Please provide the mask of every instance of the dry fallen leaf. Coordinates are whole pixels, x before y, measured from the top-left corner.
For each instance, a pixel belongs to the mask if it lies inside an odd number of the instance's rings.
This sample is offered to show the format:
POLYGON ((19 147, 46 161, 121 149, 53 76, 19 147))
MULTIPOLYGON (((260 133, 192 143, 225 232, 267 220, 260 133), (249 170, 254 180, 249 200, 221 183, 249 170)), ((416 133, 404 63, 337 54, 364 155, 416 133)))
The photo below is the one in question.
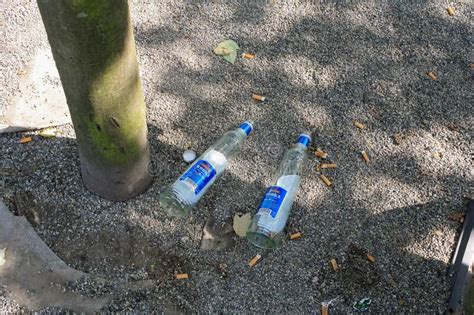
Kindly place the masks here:
POLYGON ((251 220, 251 213, 247 213, 243 215, 236 214, 233 219, 233 228, 236 234, 240 237, 245 237, 248 230, 250 226, 251 220))
POLYGON ((8 248, 4 247, 6 248, 0 249, 0 266, 4 265, 6 261, 5 262, 5 257, 6 249, 8 248))
POLYGON ((337 263, 336 258, 335 260, 334 258, 330 260, 330 265, 333 270, 334 271, 338 271, 339 269, 339 265, 337 263))
POLYGON ((240 49, 238 45, 235 41, 231 40, 226 40, 218 44, 218 46, 214 49, 214 53, 217 55, 221 55, 227 61, 233 64, 234 64, 235 61, 237 56, 237 50, 239 50, 240 49))
POLYGON ((42 130, 37 134, 44 138, 48 138, 55 137, 56 135, 56 129, 52 128, 47 128, 42 130))
POLYGON ((457 124, 450 123, 452 124, 447 124, 446 126, 450 131, 459 132, 460 130, 459 126, 455 125, 457 124))
POLYGON ((461 222, 461 224, 464 220, 464 214, 460 212, 454 212, 450 213, 448 217, 450 217, 448 218, 454 221, 461 222))
POLYGON ((393 136, 393 140, 396 145, 400 145, 402 143, 403 139, 403 138, 402 134, 398 133, 395 133, 393 136))
POLYGON ((451 14, 451 16, 455 14, 455 9, 452 7, 447 7, 447 11, 450 16, 451 14))

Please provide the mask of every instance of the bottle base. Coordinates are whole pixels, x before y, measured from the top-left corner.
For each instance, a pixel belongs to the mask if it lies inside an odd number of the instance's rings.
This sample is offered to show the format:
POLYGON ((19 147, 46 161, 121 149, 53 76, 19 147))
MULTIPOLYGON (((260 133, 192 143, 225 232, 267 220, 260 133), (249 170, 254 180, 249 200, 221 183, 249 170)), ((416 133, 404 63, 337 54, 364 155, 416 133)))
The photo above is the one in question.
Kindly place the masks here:
POLYGON ((281 241, 277 238, 270 238, 270 237, 260 233, 254 232, 249 232, 251 231, 247 232, 247 238, 249 242, 258 247, 262 249, 274 249, 278 247, 280 245, 281 241))
POLYGON ((186 206, 182 204, 168 191, 165 191, 160 194, 159 199, 160 208, 164 211, 170 216, 177 217, 183 217, 187 216, 190 211, 189 207, 186 206))

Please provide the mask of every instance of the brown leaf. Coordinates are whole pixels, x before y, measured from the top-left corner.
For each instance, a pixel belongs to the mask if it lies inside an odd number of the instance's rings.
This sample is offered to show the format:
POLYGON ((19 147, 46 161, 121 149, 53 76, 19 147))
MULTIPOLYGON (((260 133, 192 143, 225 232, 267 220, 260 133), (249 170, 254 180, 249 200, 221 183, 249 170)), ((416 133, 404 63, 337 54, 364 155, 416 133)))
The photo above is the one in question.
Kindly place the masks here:
POLYGON ((461 222, 461 224, 464 220, 464 214, 460 212, 453 212, 448 215, 448 218, 454 221, 461 222))
POLYGON ((402 134, 399 133, 395 133, 393 136, 393 141, 396 145, 400 145, 402 142, 404 138, 402 134))

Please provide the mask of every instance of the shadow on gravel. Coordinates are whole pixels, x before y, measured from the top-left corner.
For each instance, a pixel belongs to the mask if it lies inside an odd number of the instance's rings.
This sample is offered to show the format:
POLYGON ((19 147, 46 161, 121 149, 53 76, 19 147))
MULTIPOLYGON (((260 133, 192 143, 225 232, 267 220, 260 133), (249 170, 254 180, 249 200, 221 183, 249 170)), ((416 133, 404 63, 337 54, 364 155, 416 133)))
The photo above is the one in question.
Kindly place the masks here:
MULTIPOLYGON (((187 111, 174 121, 173 127, 190 137, 199 137, 200 148, 206 148, 220 131, 212 122, 217 120, 229 126, 241 119, 243 113, 250 115, 256 111, 264 113, 255 125, 261 136, 253 138, 263 160, 274 161, 281 157, 266 149, 269 143, 290 144, 291 136, 305 129, 316 133, 316 145, 331 145, 359 150, 367 144, 351 129, 354 118, 370 123, 370 133, 390 137, 397 132, 407 134, 428 131, 435 125, 457 124, 466 120, 465 94, 459 91, 468 91, 472 82, 468 67, 468 37, 472 32, 469 26, 452 19, 442 19, 428 9, 428 2, 424 1, 412 6, 386 4, 384 15, 390 22, 389 33, 357 23, 341 14, 338 22, 322 16, 318 19, 303 17, 285 33, 261 44, 244 35, 236 35, 235 39, 243 46, 254 48, 258 57, 276 64, 257 71, 245 66, 243 62, 234 67, 216 58, 206 70, 195 70, 180 63, 171 62, 165 75, 166 81, 155 83, 156 91, 181 100, 187 111), (312 82, 300 83, 279 65, 289 57, 308 61, 312 68, 303 70, 311 75, 312 82), (325 112, 331 122, 331 126, 319 126, 301 115, 306 110, 311 113, 311 104, 325 112), (248 100, 251 91, 257 91, 268 97, 268 102, 256 105, 248 100), (203 88, 223 86, 222 100, 215 96, 209 97, 203 88), (197 121, 206 127, 206 132, 196 136, 193 126, 197 121), (440 73, 438 80, 434 81, 425 76, 428 70, 440 73), (232 90, 233 85, 243 86, 241 91, 232 90), (326 75, 335 79, 325 83, 326 75), (453 46, 453 41, 466 44, 453 46), (464 77, 460 84, 458 76, 464 77)), ((392 310, 411 309, 407 306, 416 304, 416 296, 430 300, 430 284, 426 279, 439 278, 437 286, 445 289, 444 296, 448 296, 446 282, 446 264, 435 257, 419 257, 406 249, 434 237, 433 230, 456 231, 460 224, 447 221, 446 216, 453 206, 445 204, 442 199, 432 203, 396 208, 374 215, 358 200, 354 199, 350 180, 341 179, 337 197, 344 201, 321 200, 317 208, 295 204, 289 224, 296 229, 304 228, 311 242, 330 240, 314 255, 293 246, 285 246, 285 257, 267 258, 280 272, 293 256, 314 267, 310 268, 318 279, 326 279, 323 288, 317 280, 315 297, 320 300, 340 295, 349 303, 363 294, 383 290, 393 301, 392 310), (335 275, 325 263, 334 256, 340 257, 343 272, 335 275), (343 218, 321 209, 325 203, 336 208, 348 206, 343 218), (380 253, 374 268, 356 248, 362 248, 362 252, 380 253), (344 283, 344 291, 330 291, 330 281, 344 283), (318 223, 311 225, 307 215, 318 211, 318 223), (408 279, 399 280, 409 275, 422 275, 408 279), (297 222, 304 222, 308 225, 303 227, 297 222), (326 229, 332 225, 338 229, 326 229)), ((350 177, 358 171, 371 176, 383 176, 422 190, 424 185, 435 184, 441 180, 447 187, 459 187, 470 184, 465 178, 454 177, 440 178, 425 173, 418 159, 408 153, 391 157, 362 170, 352 168, 343 175, 350 177)), ((238 187, 245 196, 243 204, 229 208, 254 209, 263 190, 264 183, 245 182, 231 174, 225 174, 217 190, 211 190, 201 203, 210 211, 228 202, 225 195, 235 193, 232 187, 238 187)), ((258 27, 254 7, 240 7, 229 20, 242 24, 251 23, 258 27)), ((332 152, 341 158, 342 164, 354 164, 354 158, 347 158, 347 151, 332 152)), ((275 168, 273 162, 262 173, 271 174, 275 168)), ((233 210, 218 209, 225 216, 232 216, 233 210)), ((446 197, 455 193, 446 190, 446 197)), ((432 304, 444 305, 444 300, 432 304)), ((258 9, 263 13, 268 6, 258 9)), ((300 281, 296 275, 291 281, 300 281)), ((290 299, 294 294, 281 297, 290 299)), ((187 10, 194 11, 191 4, 187 10)))
MULTIPOLYGON (((164 132, 152 123, 148 126, 153 163, 149 167, 155 178, 152 188, 136 199, 123 203, 106 202, 86 191, 81 182, 79 164, 74 140, 54 138, 55 150, 49 151, 34 143, 6 154, 1 171, 6 184, 21 191, 24 181, 45 184, 42 189, 63 196, 70 204, 56 205, 42 199, 15 211, 25 213, 51 248, 70 265, 84 271, 107 275, 114 268, 132 277, 158 280, 156 288, 150 295, 139 295, 134 303, 158 299, 160 295, 172 296, 180 307, 193 312, 212 295, 227 310, 255 309, 254 290, 260 287, 274 288, 260 291, 258 296, 275 302, 273 313, 318 309, 321 301, 340 295, 346 306, 365 296, 385 296, 389 301, 373 301, 388 306, 378 312, 413 310, 420 298, 430 302, 430 287, 444 288, 441 295, 447 297, 446 264, 434 256, 422 257, 411 252, 411 248, 418 246, 434 247, 443 242, 433 231, 440 230, 445 234, 455 233, 460 224, 445 219, 455 205, 445 203, 442 197, 458 198, 455 188, 470 184, 465 177, 438 178, 424 173, 417 158, 408 154, 395 155, 369 167, 355 166, 358 158, 347 153, 367 144, 351 128, 355 118, 370 122, 370 132, 388 137, 397 132, 417 132, 448 121, 455 124, 466 119, 465 100, 459 90, 469 91, 472 82, 467 65, 467 43, 462 46, 452 45, 453 40, 464 43, 472 32, 467 25, 438 17, 423 10, 428 2, 422 2, 415 11, 412 6, 387 5, 385 14, 391 23, 390 32, 384 34, 340 16, 338 22, 323 16, 319 19, 303 17, 286 32, 261 45, 241 34, 237 41, 254 45, 258 57, 277 64, 258 72, 244 66, 231 66, 216 58, 207 69, 198 71, 171 59, 164 82, 152 82, 155 89, 147 94, 172 97, 184 102, 184 113, 174 120, 172 128, 197 141, 196 152, 202 152, 224 131, 218 126, 235 126, 242 116, 263 113, 255 124, 260 136, 254 135, 255 147, 245 152, 248 158, 269 161, 260 174, 272 174, 285 147, 293 141, 294 135, 303 130, 314 131, 316 144, 333 149, 338 163, 345 166, 336 185, 312 205, 300 200, 295 203, 287 227, 288 231, 303 230, 304 238, 265 255, 259 267, 249 273, 244 260, 256 251, 241 240, 233 250, 225 253, 204 253, 198 249, 202 226, 211 215, 218 221, 226 221, 236 212, 254 212, 266 185, 265 176, 248 182, 228 170, 203 199, 189 220, 172 220, 160 211, 156 198, 161 187, 173 181, 185 168, 180 155, 186 148, 160 142, 157 138, 164 132), (427 185, 442 180, 445 191, 431 202, 395 208, 374 215, 366 204, 380 202, 385 196, 372 195, 369 202, 355 199, 353 177, 360 173, 367 176, 384 176, 421 190, 427 185), (303 70, 310 74, 311 83, 301 83, 278 64, 290 56, 307 61, 313 68, 303 70), (320 126, 301 112, 316 116, 315 108, 326 113, 332 124, 320 126), (223 99, 233 101, 229 104, 203 93, 209 87, 223 86, 223 99), (268 103, 254 104, 248 98, 253 90, 268 96, 268 103), (174 272, 188 272, 192 274, 190 282, 176 282, 173 277, 174 272), (216 275, 222 262, 234 268, 223 278, 216 275), (341 265, 341 272, 334 272, 327 266, 330 258, 336 258, 341 265), (437 82, 427 78, 424 72, 434 70, 451 75, 440 75, 437 82), (95 209, 99 221, 91 223, 83 212, 95 209), (22 155, 19 163, 11 166, 6 159, 13 153, 22 155), (226 301, 215 292, 235 295, 235 301, 226 301), (377 259, 373 264, 367 261, 366 253, 372 253, 377 259), (196 135, 196 122, 207 128, 196 135), (34 213, 30 209, 38 209, 40 224, 36 223, 34 213), (232 90, 232 85, 242 85, 242 91, 232 90), (31 154, 42 155, 42 159, 31 159, 31 154), (454 76, 466 78, 461 82, 455 81, 454 76), (325 77, 336 78, 327 84, 325 77), (69 164, 61 164, 65 156, 69 164)), ((175 28, 136 29, 137 44, 145 48, 158 46, 190 35, 181 31, 178 20, 175 28)), ((253 4, 248 6, 236 6, 230 21, 258 25, 270 4, 253 4)), ((432 302, 427 311, 439 312, 446 300, 432 302)), ((197 14, 194 5, 188 4, 183 14, 197 14)), ((308 181, 319 181, 317 174, 307 173, 308 181)), ((460 199, 455 206, 462 207, 460 199)))

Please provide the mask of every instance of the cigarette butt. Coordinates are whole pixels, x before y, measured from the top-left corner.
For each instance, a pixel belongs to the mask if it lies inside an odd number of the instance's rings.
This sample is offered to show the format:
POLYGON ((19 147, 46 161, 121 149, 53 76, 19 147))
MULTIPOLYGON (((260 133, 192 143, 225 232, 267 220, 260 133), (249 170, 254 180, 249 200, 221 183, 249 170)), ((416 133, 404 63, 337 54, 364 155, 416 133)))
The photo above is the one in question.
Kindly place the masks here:
POLYGON ((375 262, 375 257, 370 254, 367 254, 367 258, 370 262, 374 263, 372 262, 375 262))
POLYGON ((26 143, 30 142, 34 139, 30 136, 26 137, 22 137, 19 141, 19 143, 23 144, 26 143))
POLYGON ((324 163, 320 165, 321 170, 322 169, 335 168, 336 168, 337 165, 335 163, 327 164, 324 163))
POLYGON ((435 73, 431 71, 429 72, 428 72, 425 74, 433 80, 437 80, 437 77, 435 73))
POLYGON ((247 53, 243 53, 242 56, 243 58, 248 59, 253 59, 255 58, 255 54, 247 53))
POLYGON ((263 102, 264 100, 265 102, 265 97, 261 95, 256 94, 252 94, 252 99, 263 102))
POLYGON ((337 263, 336 258, 335 260, 334 258, 330 260, 330 265, 334 272, 335 271, 339 270, 339 265, 337 263))
POLYGON ((176 279, 188 279, 189 277, 190 276, 186 273, 181 273, 176 275, 176 279))
POLYGON ((323 181, 328 187, 332 185, 332 183, 325 175, 321 174, 320 177, 323 181))
POLYGON ((321 315, 329 315, 329 305, 326 303, 322 303, 321 306, 321 315))
POLYGON ((318 147, 315 152, 315 155, 320 158, 324 159, 328 157, 327 156, 328 154, 320 149, 318 147))
POLYGON ((447 11, 450 16, 451 14, 451 16, 455 14, 455 9, 452 7, 447 7, 447 11))
POLYGON ((354 122, 354 126, 355 126, 360 129, 364 129, 365 127, 365 125, 359 122, 355 121, 354 122))
POLYGON ((370 160, 367 152, 365 151, 361 151, 361 154, 364 160, 364 161, 368 163, 370 160))
POLYGON ((299 232, 293 234, 291 234, 290 237, 291 240, 295 240, 301 238, 302 234, 299 232))
POLYGON ((249 264, 248 262, 249 267, 253 267, 261 258, 261 256, 262 255, 258 254, 256 256, 249 261, 249 264))

